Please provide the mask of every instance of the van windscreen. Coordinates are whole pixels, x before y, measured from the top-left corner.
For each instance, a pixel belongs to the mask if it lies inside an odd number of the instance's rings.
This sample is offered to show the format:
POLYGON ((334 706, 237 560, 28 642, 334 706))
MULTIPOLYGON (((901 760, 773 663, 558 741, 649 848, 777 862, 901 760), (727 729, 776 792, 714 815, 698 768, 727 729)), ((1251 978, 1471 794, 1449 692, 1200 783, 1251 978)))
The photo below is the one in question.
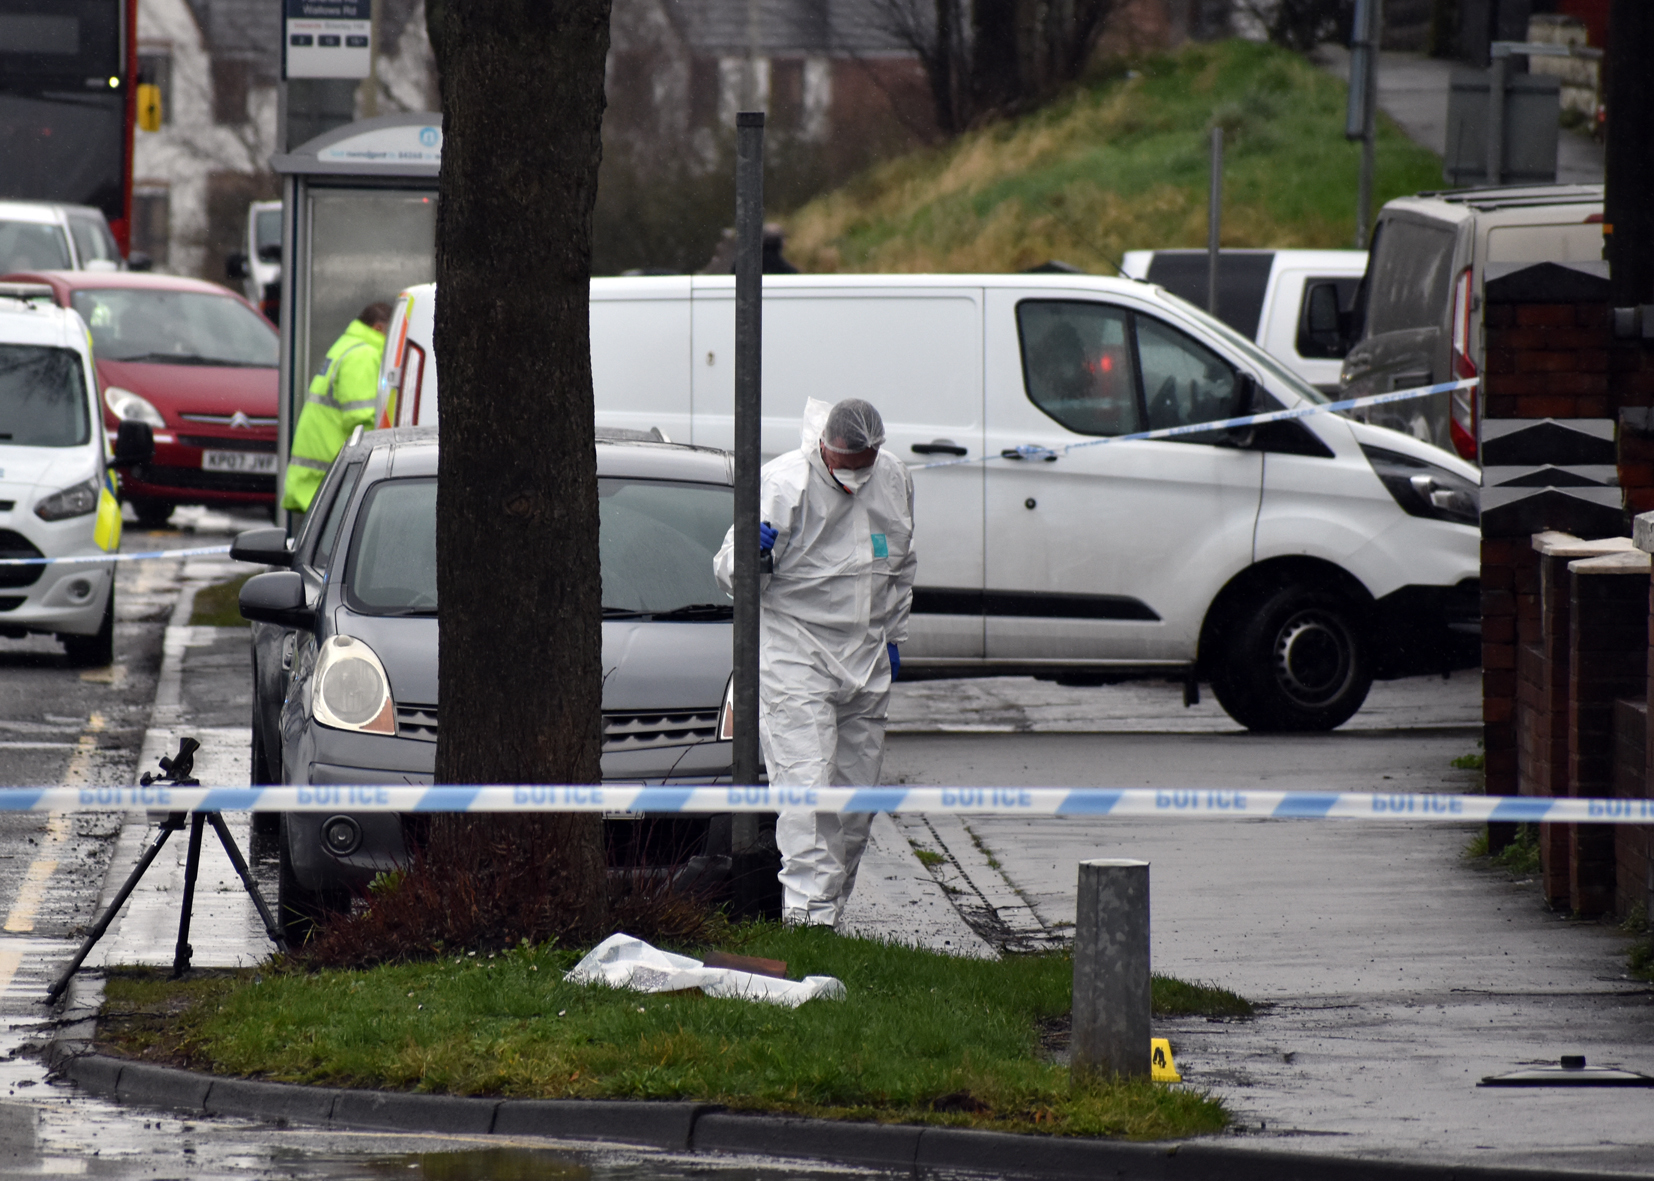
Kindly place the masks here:
POLYGON ((1440 327, 1447 317, 1446 304, 1451 273, 1455 235, 1453 229, 1394 218, 1384 222, 1370 264, 1366 300, 1366 335, 1370 337, 1397 331, 1440 327))
POLYGON ((90 440, 90 423, 81 357, 69 349, 42 346, 0 345, 0 445, 59 447, 81 446, 90 440))

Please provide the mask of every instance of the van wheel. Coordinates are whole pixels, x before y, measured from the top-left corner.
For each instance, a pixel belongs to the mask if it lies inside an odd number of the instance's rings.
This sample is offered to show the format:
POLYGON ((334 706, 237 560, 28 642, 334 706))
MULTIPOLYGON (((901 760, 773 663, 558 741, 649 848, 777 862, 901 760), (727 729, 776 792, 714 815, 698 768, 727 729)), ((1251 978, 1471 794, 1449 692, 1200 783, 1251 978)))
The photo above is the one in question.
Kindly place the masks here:
POLYGON ((309 890, 300 883, 292 866, 287 828, 284 822, 279 839, 278 919, 289 950, 300 948, 313 937, 318 923, 349 910, 349 897, 342 892, 309 890))
POLYGON ((144 498, 134 498, 130 502, 134 510, 139 525, 146 529, 158 529, 166 526, 175 508, 172 503, 144 498))
POLYGON ((99 630, 90 636, 64 634, 59 636, 71 667, 98 668, 110 666, 114 660, 113 637, 115 614, 115 587, 112 580, 99 630))
POLYGON ((1212 688, 1222 708, 1238 722, 1253 731, 1328 731, 1344 723, 1360 708, 1371 686, 1372 674, 1357 610, 1345 597, 1324 589, 1295 585, 1266 594, 1250 608, 1237 611, 1229 642, 1212 677, 1212 688))

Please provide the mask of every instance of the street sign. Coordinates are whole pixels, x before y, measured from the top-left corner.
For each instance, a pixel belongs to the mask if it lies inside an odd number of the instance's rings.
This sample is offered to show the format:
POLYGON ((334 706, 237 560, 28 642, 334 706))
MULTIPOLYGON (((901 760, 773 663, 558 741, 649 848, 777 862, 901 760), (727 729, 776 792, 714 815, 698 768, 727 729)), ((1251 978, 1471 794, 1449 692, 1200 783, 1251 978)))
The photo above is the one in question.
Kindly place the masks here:
POLYGON ((371 0, 284 0, 283 79, 360 79, 370 76, 372 44, 371 0))

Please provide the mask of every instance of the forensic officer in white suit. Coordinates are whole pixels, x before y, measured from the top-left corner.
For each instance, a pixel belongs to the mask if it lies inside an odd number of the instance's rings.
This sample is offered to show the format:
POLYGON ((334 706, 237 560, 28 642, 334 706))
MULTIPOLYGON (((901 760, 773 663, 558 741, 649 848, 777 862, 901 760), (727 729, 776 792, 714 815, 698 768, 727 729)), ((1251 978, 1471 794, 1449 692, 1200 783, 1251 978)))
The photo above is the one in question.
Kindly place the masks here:
MULTIPOLYGON (((761 548, 773 554, 773 573, 765 576, 760 598, 760 741, 771 785, 791 787, 872 786, 880 783, 890 685, 899 671, 899 646, 906 638, 916 566, 913 538, 913 483, 905 464, 881 449, 885 430, 876 408, 854 397, 831 406, 811 398, 806 408, 800 448, 771 460, 761 471, 761 548)), ((873 814, 836 814, 784 809, 777 819, 785 922, 834 927, 852 890, 873 814)), ((727 593, 733 586, 733 527, 715 559, 715 573, 727 593)))

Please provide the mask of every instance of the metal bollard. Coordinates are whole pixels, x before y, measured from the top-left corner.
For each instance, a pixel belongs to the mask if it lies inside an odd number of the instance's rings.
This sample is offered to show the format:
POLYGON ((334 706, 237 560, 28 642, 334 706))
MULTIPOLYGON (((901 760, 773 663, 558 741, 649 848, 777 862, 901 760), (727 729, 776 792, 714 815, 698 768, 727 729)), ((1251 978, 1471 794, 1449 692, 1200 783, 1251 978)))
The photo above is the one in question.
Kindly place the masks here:
POLYGON ((1079 862, 1077 922, 1074 950, 1071 1051, 1071 1073, 1076 1082, 1085 1076, 1147 1077, 1150 1073, 1151 989, 1149 863, 1137 860, 1097 859, 1079 862))

